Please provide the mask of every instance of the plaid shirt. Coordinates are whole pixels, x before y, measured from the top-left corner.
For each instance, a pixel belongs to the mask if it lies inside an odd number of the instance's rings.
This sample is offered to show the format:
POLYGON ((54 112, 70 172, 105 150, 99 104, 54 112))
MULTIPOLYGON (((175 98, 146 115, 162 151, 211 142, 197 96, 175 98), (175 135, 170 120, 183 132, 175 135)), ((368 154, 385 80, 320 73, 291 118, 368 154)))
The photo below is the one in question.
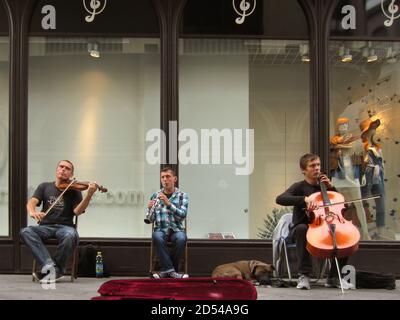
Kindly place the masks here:
MULTIPOLYGON (((155 222, 155 231, 162 231, 166 233, 171 229, 175 232, 180 231, 184 231, 182 221, 186 218, 189 201, 187 193, 182 192, 176 187, 174 193, 169 197, 170 205, 166 207, 162 200, 155 208, 154 214, 150 217, 150 221, 155 222)), ((154 200, 157 196, 158 193, 162 192, 162 189, 151 195, 150 200, 154 200)), ((147 209, 147 213, 148 213, 150 209, 147 209)))

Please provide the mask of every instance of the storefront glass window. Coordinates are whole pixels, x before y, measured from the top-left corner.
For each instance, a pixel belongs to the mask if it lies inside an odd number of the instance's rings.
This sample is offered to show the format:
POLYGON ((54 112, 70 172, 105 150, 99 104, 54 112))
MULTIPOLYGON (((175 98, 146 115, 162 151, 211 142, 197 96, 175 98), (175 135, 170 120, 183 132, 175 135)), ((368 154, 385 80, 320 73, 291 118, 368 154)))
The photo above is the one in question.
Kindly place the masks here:
MULTIPOLYGON (((104 194, 97 193, 85 213, 79 219, 79 232, 81 237, 149 237, 151 230, 143 222, 146 198, 159 187, 159 166, 149 166, 145 157, 145 138, 147 130, 160 127, 160 54, 158 38, 84 38, 30 37, 29 44, 28 158, 28 196, 32 196, 35 187, 40 183, 46 181, 54 181, 56 166, 59 160, 70 159, 75 165, 75 178, 84 181, 95 181, 108 188, 109 192, 104 194)), ((28 224, 34 224, 33 220, 28 216, 28 224)))
POLYGON ((9 62, 9 56, 10 46, 9 42, 7 20, 3 5, 0 2, 0 82, 0 159, 0 236, 9 236, 9 217, 8 194, 9 194, 8 183, 9 177, 8 172, 9 168, 8 163, 9 137, 9 71, 10 67, 9 62))
POLYGON ((369 201, 357 202, 350 206, 345 214, 359 227, 363 240, 400 240, 400 208, 398 194, 400 187, 400 174, 398 166, 400 154, 400 130, 398 125, 400 118, 400 64, 398 57, 400 50, 400 42, 331 41, 329 50, 330 64, 330 128, 331 172, 335 186, 344 194, 347 200, 375 196, 380 197, 369 201))
POLYGON ((180 40, 179 75, 179 162, 180 187, 189 194, 190 202, 188 214, 190 238, 231 239, 251 239, 270 238, 271 226, 265 220, 275 220, 279 214, 289 209, 275 205, 275 197, 296 181, 302 178, 298 163, 299 157, 310 150, 309 124, 309 82, 308 41, 280 40, 185 38, 180 40))

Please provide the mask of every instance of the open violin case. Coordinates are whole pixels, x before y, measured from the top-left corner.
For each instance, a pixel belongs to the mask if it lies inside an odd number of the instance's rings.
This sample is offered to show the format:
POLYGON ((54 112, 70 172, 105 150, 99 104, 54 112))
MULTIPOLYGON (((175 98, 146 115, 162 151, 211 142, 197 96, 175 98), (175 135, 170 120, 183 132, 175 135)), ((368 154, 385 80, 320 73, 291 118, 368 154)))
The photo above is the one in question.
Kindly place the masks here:
POLYGON ((160 300, 164 299, 181 300, 257 300, 257 293, 256 289, 252 283, 244 280, 229 278, 216 278, 204 277, 202 278, 195 278, 173 279, 169 278, 163 279, 135 279, 111 280, 102 284, 98 290, 99 296, 91 298, 94 300, 119 300, 148 299, 155 299, 160 300))

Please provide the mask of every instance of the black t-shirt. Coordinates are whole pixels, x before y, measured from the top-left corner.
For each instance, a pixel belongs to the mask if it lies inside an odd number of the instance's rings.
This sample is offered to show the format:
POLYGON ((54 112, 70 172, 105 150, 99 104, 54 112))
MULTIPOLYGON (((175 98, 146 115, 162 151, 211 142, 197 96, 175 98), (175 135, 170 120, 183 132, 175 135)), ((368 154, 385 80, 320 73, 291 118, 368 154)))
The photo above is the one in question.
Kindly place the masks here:
POLYGON ((163 192, 165 196, 169 199, 172 195, 174 193, 167 193, 163 192))
MULTIPOLYGON (((171 197, 173 193, 167 193, 163 192, 165 196, 169 199, 171 198, 169 197, 171 197)), ((163 202, 162 206, 166 205, 164 203, 163 202)), ((169 209, 169 206, 166 207, 169 209)))
MULTIPOLYGON (((41 225, 48 224, 52 224, 73 225, 73 220, 74 214, 73 210, 82 200, 82 195, 80 191, 70 189, 65 192, 62 198, 51 210, 43 219, 40 223, 41 225)), ((33 197, 39 200, 38 206, 42 205, 42 211, 46 212, 47 210, 54 202, 63 191, 58 189, 55 185, 55 182, 46 182, 40 184, 34 192, 33 197)))
MULTIPOLYGON (((320 185, 312 185, 304 180, 299 182, 295 183, 291 186, 283 193, 276 198, 276 203, 280 205, 287 206, 293 206, 293 214, 292 223, 295 225, 302 223, 309 224, 308 218, 305 211, 306 205, 304 201, 304 197, 312 194, 313 193, 321 191, 320 185)), ((332 191, 336 191, 336 188, 327 188, 327 190, 332 191)))

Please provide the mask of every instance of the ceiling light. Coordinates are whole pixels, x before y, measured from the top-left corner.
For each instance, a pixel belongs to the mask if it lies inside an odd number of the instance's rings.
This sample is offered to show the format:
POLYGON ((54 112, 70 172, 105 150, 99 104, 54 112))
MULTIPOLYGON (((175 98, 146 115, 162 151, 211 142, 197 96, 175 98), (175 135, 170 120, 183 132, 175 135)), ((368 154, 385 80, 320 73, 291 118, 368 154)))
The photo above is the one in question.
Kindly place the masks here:
POLYGON ((378 56, 375 54, 375 50, 372 48, 370 48, 369 55, 367 58, 367 61, 368 63, 377 61, 378 60, 378 56))
POLYGON ((392 64, 392 63, 396 63, 397 61, 396 54, 393 50, 393 47, 388 47, 387 50, 386 59, 387 63, 392 64))
POLYGON ((99 58, 100 56, 99 46, 97 42, 89 42, 88 45, 88 51, 89 55, 95 58, 99 58))
POLYGON ((369 47, 363 47, 362 50, 362 55, 365 59, 366 58, 369 56, 369 47))
POLYGON ((299 49, 299 53, 301 56, 301 61, 304 62, 308 62, 310 61, 309 52, 309 48, 308 44, 300 44, 299 49))
POLYGON ((353 57, 352 56, 350 53, 350 49, 348 48, 346 48, 343 53, 342 55, 341 53, 341 61, 344 62, 351 62, 353 57))

